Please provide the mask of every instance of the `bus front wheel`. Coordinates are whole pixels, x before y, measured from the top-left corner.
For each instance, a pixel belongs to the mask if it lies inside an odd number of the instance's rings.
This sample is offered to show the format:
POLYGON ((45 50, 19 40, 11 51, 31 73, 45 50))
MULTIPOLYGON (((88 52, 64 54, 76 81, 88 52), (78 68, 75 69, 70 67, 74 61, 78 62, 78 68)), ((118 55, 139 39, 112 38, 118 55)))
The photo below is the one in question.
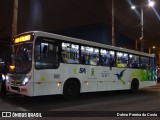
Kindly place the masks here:
POLYGON ((131 92, 134 93, 138 92, 139 88, 139 81, 137 79, 133 79, 135 80, 132 80, 131 85, 131 92))
POLYGON ((65 82, 63 89, 63 97, 66 99, 70 99, 68 100, 73 99, 74 99, 79 95, 80 91, 80 87, 78 83, 79 82, 77 82, 74 80, 69 80, 65 82))

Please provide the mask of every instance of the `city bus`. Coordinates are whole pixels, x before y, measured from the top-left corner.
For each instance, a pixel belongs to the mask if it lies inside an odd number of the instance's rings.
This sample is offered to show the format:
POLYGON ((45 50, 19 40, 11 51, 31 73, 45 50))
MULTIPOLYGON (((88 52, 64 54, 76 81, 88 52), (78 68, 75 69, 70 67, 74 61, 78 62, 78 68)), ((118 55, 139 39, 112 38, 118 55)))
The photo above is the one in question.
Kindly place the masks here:
POLYGON ((17 35, 12 41, 12 62, 9 67, 10 68, 9 72, 6 77, 6 87, 7 91, 27 96, 55 95, 60 94, 64 96, 64 98, 69 99, 75 98, 81 93, 90 92, 124 90, 129 90, 136 93, 139 89, 150 86, 155 85, 157 80, 157 75, 156 66, 155 55, 113 46, 98 43, 75 38, 45 32, 39 31, 30 31, 17 35))

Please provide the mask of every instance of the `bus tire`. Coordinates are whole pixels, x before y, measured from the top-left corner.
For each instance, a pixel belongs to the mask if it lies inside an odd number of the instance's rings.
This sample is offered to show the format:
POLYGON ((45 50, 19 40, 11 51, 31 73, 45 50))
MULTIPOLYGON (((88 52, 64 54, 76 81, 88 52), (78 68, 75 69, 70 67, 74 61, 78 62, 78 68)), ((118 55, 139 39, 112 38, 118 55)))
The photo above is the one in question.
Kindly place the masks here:
POLYGON ((132 93, 137 93, 139 90, 139 81, 137 79, 133 79, 131 83, 131 89, 130 89, 132 93))
POLYGON ((71 80, 67 80, 64 84, 63 91, 63 96, 64 98, 69 100, 77 98, 78 94, 79 96, 80 91, 80 87, 79 82, 76 81, 78 80, 73 80, 75 79, 71 80))

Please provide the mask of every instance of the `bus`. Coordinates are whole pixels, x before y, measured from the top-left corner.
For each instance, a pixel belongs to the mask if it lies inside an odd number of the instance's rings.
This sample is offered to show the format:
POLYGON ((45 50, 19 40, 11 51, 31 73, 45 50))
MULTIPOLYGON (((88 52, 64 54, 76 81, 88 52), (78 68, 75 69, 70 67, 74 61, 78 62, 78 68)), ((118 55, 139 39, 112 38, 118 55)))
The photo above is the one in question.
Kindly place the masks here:
POLYGON ((32 96, 53 95, 60 94, 64 96, 64 98, 69 99, 76 98, 80 93, 91 92, 103 91, 124 90, 131 90, 132 92, 136 92, 140 89, 146 87, 151 86, 156 84, 157 78, 155 55, 113 46, 98 43, 75 38, 45 32, 39 31, 30 31, 17 35, 12 41, 12 62, 9 67, 10 68, 9 72, 6 77, 6 87, 7 91, 27 96, 32 96))

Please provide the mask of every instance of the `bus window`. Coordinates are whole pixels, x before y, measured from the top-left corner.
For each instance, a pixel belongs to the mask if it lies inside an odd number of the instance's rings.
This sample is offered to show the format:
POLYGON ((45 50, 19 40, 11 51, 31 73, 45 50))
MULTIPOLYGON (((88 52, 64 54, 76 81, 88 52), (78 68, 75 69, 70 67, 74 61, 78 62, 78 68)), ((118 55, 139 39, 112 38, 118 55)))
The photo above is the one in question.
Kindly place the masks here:
POLYGON ((21 43, 23 44, 17 44, 14 48, 14 52, 16 53, 12 55, 12 58, 16 60, 13 62, 12 60, 13 64, 15 62, 16 69, 15 72, 20 73, 25 73, 29 71, 30 71, 32 64, 32 46, 33 48, 32 44, 31 44, 21 43))
POLYGON ((79 62, 79 45, 77 45, 69 43, 62 43, 62 58, 64 63, 78 64, 79 62))
POLYGON ((144 69, 147 69, 149 66, 149 58, 147 57, 140 57, 140 63, 141 61, 140 67, 144 69))
POLYGON ((139 56, 134 55, 130 54, 129 56, 130 60, 129 65, 131 68, 139 68, 140 66, 140 61, 139 56))
POLYGON ((57 68, 58 66, 58 46, 54 45, 55 44, 50 42, 44 41, 39 41, 41 42, 36 42, 35 50, 35 54, 36 68, 39 69, 46 69, 57 68))
POLYGON ((82 64, 91 65, 97 65, 99 61, 99 49, 97 48, 82 46, 81 47, 81 62, 82 64))
POLYGON ((155 70, 156 68, 155 59, 154 58, 150 58, 150 62, 149 67, 150 65, 150 70, 155 70))
POLYGON ((110 51, 102 49, 101 50, 100 54, 101 53, 100 61, 100 65, 105 66, 114 66, 114 51, 110 51))
POLYGON ((116 58, 116 63, 117 67, 127 67, 128 65, 128 54, 126 53, 120 52, 116 52, 117 60, 116 58))

